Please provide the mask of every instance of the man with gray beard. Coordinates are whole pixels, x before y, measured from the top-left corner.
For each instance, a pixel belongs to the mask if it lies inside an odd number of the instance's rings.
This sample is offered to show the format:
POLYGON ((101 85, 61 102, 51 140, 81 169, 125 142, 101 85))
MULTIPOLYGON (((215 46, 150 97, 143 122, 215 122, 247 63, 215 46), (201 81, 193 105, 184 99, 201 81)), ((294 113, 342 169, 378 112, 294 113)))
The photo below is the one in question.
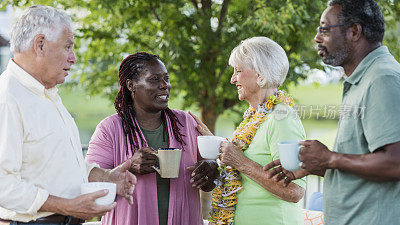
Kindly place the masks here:
POLYGON ((324 225, 365 225, 398 224, 400 220, 400 131, 400 65, 389 52, 387 47, 382 45, 385 27, 383 15, 378 5, 372 0, 331 0, 321 17, 320 26, 314 39, 318 45, 318 55, 322 57, 324 64, 343 67, 347 77, 344 83, 343 96, 336 140, 332 151, 317 140, 300 142, 303 146, 300 151, 299 158, 302 162, 300 170, 293 172, 282 169, 279 161, 275 161, 265 166, 264 170, 268 171, 270 178, 274 176, 276 181, 284 179, 285 183, 312 174, 324 177, 324 225))

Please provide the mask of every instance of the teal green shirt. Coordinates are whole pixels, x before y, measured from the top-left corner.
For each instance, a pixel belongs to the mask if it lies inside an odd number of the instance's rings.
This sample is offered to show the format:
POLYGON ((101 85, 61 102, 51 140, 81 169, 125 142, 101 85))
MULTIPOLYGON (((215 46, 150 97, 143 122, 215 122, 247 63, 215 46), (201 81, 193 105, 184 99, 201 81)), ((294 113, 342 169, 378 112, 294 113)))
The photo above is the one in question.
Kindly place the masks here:
MULTIPOLYGON (((367 55, 357 67, 351 76, 344 81, 343 99, 340 111, 340 117, 337 135, 333 151, 348 154, 366 154, 371 153, 388 144, 400 141, 400 65, 389 52, 386 46, 381 46, 367 55)), ((347 172, 335 169, 326 171, 324 182, 324 213, 326 225, 371 225, 396 224, 400 223, 400 182, 374 182, 366 180, 347 172)))
MULTIPOLYGON (((168 219, 169 200, 170 186, 170 180, 167 178, 162 178, 156 171, 157 187, 157 195, 158 207, 159 221, 159 225, 167 225, 168 219)), ((168 143, 167 139, 166 132, 164 132, 164 126, 162 125, 155 130, 146 130, 141 128, 143 134, 147 142, 150 147, 156 150, 160 148, 168 148, 168 143)))
MULTIPOLYGON (((277 198, 254 181, 249 178, 245 175, 241 173, 243 190, 238 195, 238 202, 235 214, 235 225, 298 225, 303 225, 304 223, 300 206, 297 204, 284 201, 277 198)), ((305 133, 302 124, 296 113, 291 107, 284 105, 277 105, 274 110, 260 126, 255 135, 255 136, 248 149, 244 152, 245 156, 263 166, 274 160, 279 158, 277 143, 288 140, 305 140, 305 133)), ((305 179, 293 181, 304 189, 306 185, 305 179)))

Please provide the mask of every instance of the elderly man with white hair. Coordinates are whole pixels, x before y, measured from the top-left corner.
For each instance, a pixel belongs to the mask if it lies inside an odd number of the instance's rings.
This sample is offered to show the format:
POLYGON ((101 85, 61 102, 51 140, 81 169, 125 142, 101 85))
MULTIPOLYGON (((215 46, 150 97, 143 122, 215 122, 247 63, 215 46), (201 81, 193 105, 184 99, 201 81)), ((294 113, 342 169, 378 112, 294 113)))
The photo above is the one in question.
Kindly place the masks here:
MULTIPOLYGON (((242 41, 232 52, 228 63, 235 69, 230 82, 237 87, 239 100, 244 100, 250 105, 243 115, 244 119, 234 133, 233 141, 221 143, 221 175, 213 194, 212 202, 211 224, 220 224, 251 225, 255 224, 272 225, 299 225, 304 223, 300 207, 296 204, 304 195, 305 180, 298 180, 285 187, 283 182, 277 183, 272 179, 268 179, 266 174, 263 170, 263 166, 274 160, 279 158, 277 144, 282 141, 289 140, 301 140, 305 138, 305 133, 300 120, 293 108, 293 100, 290 95, 276 89, 285 81, 289 66, 288 59, 282 47, 267 37, 254 37, 242 41)), ((198 130, 204 135, 212 135, 201 121, 195 118, 199 124, 198 130)))
POLYGON ((15 57, 10 60, 6 70, 0 77, 0 217, 0 224, 80 224, 86 219, 101 216, 115 207, 115 203, 104 206, 97 205, 94 200, 107 194, 107 189, 88 194, 80 195, 81 184, 90 181, 103 181, 117 183, 117 194, 125 198, 131 203, 136 177, 128 171, 130 164, 130 160, 111 170, 104 170, 95 165, 85 163, 82 153, 78 130, 73 119, 64 106, 58 94, 56 85, 63 83, 71 67, 77 60, 73 51, 74 39, 71 19, 63 12, 48 6, 41 6, 37 5, 28 8, 16 22, 11 33, 11 50, 15 57))

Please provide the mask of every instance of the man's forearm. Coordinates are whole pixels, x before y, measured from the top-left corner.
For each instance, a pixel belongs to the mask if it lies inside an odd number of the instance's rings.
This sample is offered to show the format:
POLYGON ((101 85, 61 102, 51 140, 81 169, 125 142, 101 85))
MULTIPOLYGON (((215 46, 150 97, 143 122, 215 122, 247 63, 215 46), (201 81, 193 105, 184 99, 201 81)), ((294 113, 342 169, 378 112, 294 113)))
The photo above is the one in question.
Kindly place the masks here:
POLYGON ((60 214, 65 215, 67 215, 67 212, 64 210, 69 207, 67 207, 68 199, 58 197, 51 195, 50 194, 48 198, 39 210, 39 212, 51 212, 60 214))
POLYGON ((109 179, 109 170, 96 167, 91 170, 88 178, 89 182, 107 182, 109 179))
POLYGON ((83 219, 92 219, 90 218, 101 216, 115 207, 116 203, 111 204, 106 206, 98 205, 95 203, 95 199, 105 196, 108 193, 104 191, 98 191, 96 192, 78 196, 73 199, 68 199, 54 196, 50 195, 46 201, 39 210, 41 212, 51 212, 83 219))
POLYGON ((355 155, 338 153, 334 153, 332 162, 330 163, 329 168, 333 169, 337 169, 349 172, 368 180, 375 181, 396 181, 400 180, 400 158, 395 156, 391 155, 384 151, 377 151, 379 152, 360 155, 355 155))

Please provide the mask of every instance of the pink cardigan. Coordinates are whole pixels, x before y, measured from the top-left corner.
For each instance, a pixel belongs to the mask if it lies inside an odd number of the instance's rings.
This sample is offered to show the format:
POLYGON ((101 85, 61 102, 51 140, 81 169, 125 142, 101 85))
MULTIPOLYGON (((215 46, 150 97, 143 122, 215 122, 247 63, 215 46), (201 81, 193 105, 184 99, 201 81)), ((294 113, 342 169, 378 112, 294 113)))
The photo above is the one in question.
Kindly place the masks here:
MULTIPOLYGON (((170 193, 169 202, 168 225, 197 225, 202 224, 202 217, 199 190, 190 185, 191 172, 185 168, 192 165, 201 159, 198 153, 197 146, 197 139, 198 133, 196 129, 197 124, 189 114, 179 110, 172 110, 182 124, 181 133, 185 135, 183 139, 186 145, 182 146, 175 140, 169 118, 167 117, 170 148, 183 148, 180 166, 179 177, 170 179, 170 193)), ((157 190, 155 173, 143 175, 136 175, 138 181, 133 194, 134 205, 129 205, 127 201, 119 196, 116 197, 117 205, 115 209, 105 215, 102 219, 102 224, 123 225, 159 225, 157 197, 157 190)), ((126 154, 127 148, 121 120, 117 114, 114 114, 101 121, 94 133, 89 144, 89 149, 85 160, 90 163, 97 163, 100 167, 110 169, 117 166, 131 157, 133 153, 126 154)), ((139 135, 143 135, 140 131, 139 135)))

